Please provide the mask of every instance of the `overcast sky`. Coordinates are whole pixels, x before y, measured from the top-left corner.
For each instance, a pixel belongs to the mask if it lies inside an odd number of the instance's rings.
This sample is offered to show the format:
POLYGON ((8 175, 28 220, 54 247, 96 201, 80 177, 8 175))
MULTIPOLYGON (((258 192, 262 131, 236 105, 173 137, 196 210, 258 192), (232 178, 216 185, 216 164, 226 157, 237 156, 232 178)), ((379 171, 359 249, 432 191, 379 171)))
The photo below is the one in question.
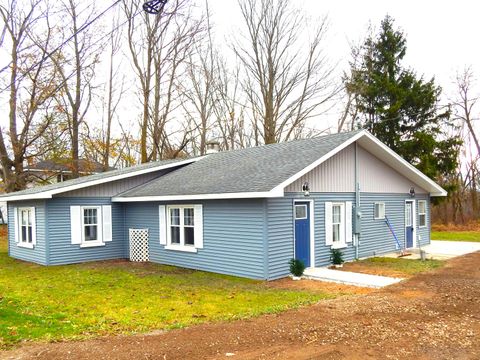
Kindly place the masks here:
MULTIPOLYGON (((307 13, 313 17, 321 17, 327 13, 330 25, 328 44, 328 53, 333 61, 339 61, 341 69, 345 67, 349 59, 349 42, 357 42, 364 37, 370 22, 377 28, 387 13, 396 19, 396 25, 402 28, 407 38, 407 55, 405 59, 408 65, 415 69, 419 75, 424 74, 426 78, 435 77, 447 94, 453 91, 452 81, 457 70, 469 64, 473 67, 475 74, 480 75, 480 48, 478 40, 480 34, 478 19, 480 12, 480 3, 473 1, 460 0, 454 1, 406 0, 402 1, 378 0, 297 0, 293 2, 304 8, 307 13)), ((219 37, 239 27, 240 19, 237 0, 209 0, 215 26, 219 37)))

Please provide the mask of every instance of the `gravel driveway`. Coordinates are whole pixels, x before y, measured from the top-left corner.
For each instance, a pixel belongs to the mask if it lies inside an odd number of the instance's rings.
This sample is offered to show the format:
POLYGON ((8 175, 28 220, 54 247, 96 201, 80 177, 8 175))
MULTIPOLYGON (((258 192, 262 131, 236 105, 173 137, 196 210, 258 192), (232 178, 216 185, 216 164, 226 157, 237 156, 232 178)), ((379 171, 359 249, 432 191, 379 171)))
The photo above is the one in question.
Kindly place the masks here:
POLYGON ((480 359, 480 252, 448 260, 448 265, 434 272, 420 274, 398 284, 363 295, 339 298, 279 314, 227 323, 199 325, 186 329, 140 336, 112 337, 88 341, 28 345, 10 352, 0 353, 0 357, 20 359, 187 359, 395 359, 480 359))

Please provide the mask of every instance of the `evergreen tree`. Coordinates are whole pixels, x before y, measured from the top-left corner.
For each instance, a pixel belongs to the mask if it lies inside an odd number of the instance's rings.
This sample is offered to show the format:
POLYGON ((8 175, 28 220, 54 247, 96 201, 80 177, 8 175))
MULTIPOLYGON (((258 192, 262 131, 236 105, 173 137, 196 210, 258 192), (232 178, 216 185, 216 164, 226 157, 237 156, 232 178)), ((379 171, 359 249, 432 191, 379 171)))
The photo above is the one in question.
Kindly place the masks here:
POLYGON ((458 154, 461 143, 460 138, 446 134, 451 130, 450 119, 450 109, 438 106, 442 88, 435 85, 434 78, 426 82, 422 77, 418 78, 415 72, 401 64, 407 50, 405 34, 400 30, 394 28, 394 20, 388 15, 382 22, 378 34, 370 34, 358 53, 360 57, 358 62, 352 62, 350 75, 346 80, 346 89, 355 100, 354 104, 356 117, 354 121, 360 127, 367 129, 392 149, 431 178, 444 179, 454 172, 457 167, 458 154))

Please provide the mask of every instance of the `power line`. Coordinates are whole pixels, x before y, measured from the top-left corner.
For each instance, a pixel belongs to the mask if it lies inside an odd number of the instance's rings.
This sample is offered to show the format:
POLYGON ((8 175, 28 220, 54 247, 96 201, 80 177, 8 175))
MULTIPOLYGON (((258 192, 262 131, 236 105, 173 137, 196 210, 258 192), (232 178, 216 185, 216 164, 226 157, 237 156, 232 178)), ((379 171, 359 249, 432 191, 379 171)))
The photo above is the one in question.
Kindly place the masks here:
MULTIPOLYGON (((50 57, 64 46, 75 37, 86 29, 90 26, 116 5, 121 2, 121 0, 117 0, 107 8, 91 20, 83 25, 74 33, 68 38, 59 45, 58 47, 42 56, 41 60, 36 63, 30 67, 18 78, 13 81, 8 85, 0 90, 0 95, 13 86, 15 82, 20 81, 27 76, 28 73, 33 70, 43 62, 48 57, 50 57)), ((104 37, 100 38, 103 39, 104 37)))

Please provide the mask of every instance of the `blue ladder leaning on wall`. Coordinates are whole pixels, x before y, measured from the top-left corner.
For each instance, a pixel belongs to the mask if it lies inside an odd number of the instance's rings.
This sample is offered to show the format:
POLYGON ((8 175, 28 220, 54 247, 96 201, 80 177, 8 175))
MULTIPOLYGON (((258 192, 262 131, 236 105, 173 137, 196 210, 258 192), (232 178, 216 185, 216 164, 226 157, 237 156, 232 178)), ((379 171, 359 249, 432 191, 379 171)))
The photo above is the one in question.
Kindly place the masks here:
POLYGON ((401 251, 401 255, 399 256, 405 256, 410 255, 405 252, 405 247, 402 247, 396 234, 387 216, 385 216, 385 222, 389 228, 397 244, 398 249, 402 250, 401 251))

